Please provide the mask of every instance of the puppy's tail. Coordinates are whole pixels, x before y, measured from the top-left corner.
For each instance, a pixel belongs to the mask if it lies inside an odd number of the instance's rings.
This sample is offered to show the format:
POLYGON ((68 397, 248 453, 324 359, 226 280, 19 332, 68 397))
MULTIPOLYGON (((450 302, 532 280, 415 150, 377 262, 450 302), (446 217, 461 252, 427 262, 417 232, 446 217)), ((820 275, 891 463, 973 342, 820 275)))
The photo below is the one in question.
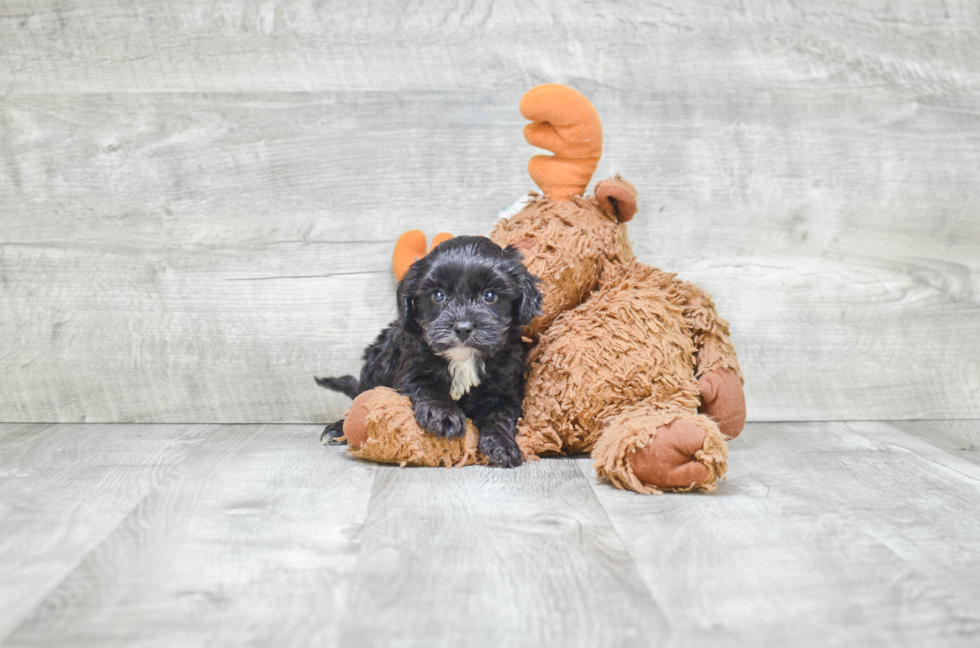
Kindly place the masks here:
POLYGON ((354 376, 348 375, 339 377, 314 377, 317 384, 321 387, 343 393, 353 400, 359 393, 359 382, 354 376))

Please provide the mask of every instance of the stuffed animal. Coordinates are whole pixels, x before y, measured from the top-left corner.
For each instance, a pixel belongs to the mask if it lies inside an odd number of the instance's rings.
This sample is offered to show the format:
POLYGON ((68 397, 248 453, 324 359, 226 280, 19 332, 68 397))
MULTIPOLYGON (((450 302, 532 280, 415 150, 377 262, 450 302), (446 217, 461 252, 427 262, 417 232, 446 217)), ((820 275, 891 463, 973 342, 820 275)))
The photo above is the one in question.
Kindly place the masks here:
MULTIPOLYGON (((518 441, 526 460, 554 454, 591 453, 598 476, 617 487, 647 494, 667 490, 713 489, 726 470, 727 441, 741 433, 745 420, 743 381, 726 322, 719 317, 709 295, 698 287, 638 261, 631 250, 625 224, 638 212, 635 187, 618 176, 598 183, 591 198, 582 196, 602 152, 602 128, 596 111, 585 97, 565 86, 550 84, 534 88, 521 99, 520 111, 533 122, 524 129, 527 142, 556 154, 531 158, 529 173, 545 195, 533 194, 520 212, 495 224, 489 237, 502 246, 511 244, 522 249, 528 269, 542 280, 543 313, 525 330, 529 347, 523 416, 518 427, 518 441)), ((464 438, 439 438, 426 434, 416 425, 409 400, 390 389, 380 388, 357 396, 343 429, 352 455, 373 461, 405 465, 454 466, 487 463, 475 448, 478 432, 471 424, 464 438)), ((425 252, 425 236, 418 232, 403 235, 392 259, 396 274, 425 252)))

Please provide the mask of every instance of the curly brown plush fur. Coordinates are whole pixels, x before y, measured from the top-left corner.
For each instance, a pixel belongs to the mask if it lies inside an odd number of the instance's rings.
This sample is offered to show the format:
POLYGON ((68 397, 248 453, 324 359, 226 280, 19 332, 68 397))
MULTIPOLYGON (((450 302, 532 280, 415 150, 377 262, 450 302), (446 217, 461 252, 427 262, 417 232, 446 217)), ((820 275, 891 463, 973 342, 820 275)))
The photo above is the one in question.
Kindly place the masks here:
MULTIPOLYGON (((580 196, 583 169, 592 169, 601 132, 588 101, 568 88, 549 85, 528 92, 529 141, 558 153, 554 159, 536 157, 531 174, 549 195, 535 197, 512 219, 498 221, 489 237, 497 244, 521 249, 528 269, 542 280, 543 311, 524 331, 533 346, 527 358, 527 380, 517 440, 525 459, 551 454, 591 452, 597 475, 618 487, 646 493, 670 490, 713 489, 726 472, 727 440, 736 436, 746 421, 742 378, 726 321, 719 317, 709 295, 693 284, 635 260, 624 225, 638 212, 635 187, 618 177, 598 183, 592 198, 580 196), (572 138, 589 141, 579 151, 572 138)), ((422 433, 389 393, 357 402, 358 413, 348 418, 369 424, 343 429, 348 438, 357 438, 358 456, 378 461, 425 465, 464 465, 482 462, 480 455, 417 438, 422 433)))
POLYGON ((559 314, 581 303, 596 286, 605 262, 622 263, 634 258, 625 230, 593 200, 574 195, 570 201, 556 202, 539 196, 512 218, 499 220, 493 227, 490 238, 501 245, 513 245, 525 251, 525 262, 530 272, 543 281, 543 314, 535 319, 525 331, 528 336, 535 339, 549 326, 559 314))
MULTIPOLYGON (((728 324, 718 317, 710 297, 697 286, 634 259, 626 237, 626 228, 595 199, 577 197, 571 202, 555 203, 545 197, 536 199, 510 221, 498 222, 490 237, 496 241, 521 242, 528 266, 544 279, 544 315, 532 324, 538 340, 528 358, 528 375, 518 441, 526 455, 593 452, 598 473, 616 485, 648 493, 657 489, 638 480, 629 459, 676 419, 687 419, 703 433, 700 459, 707 469, 699 483, 685 485, 710 489, 724 472, 726 452, 724 437, 714 421, 696 412, 701 404, 699 377, 714 370, 732 371, 741 385, 741 374, 728 334, 728 324)), ((632 186, 618 177, 613 181, 632 190, 632 186)))
MULTIPOLYGON (((511 219, 497 222, 490 238, 501 245, 511 244, 522 249, 528 269, 543 279, 543 312, 525 331, 537 340, 528 356, 525 395, 517 440, 526 459, 555 454, 592 452, 597 475, 615 486, 649 494, 666 490, 713 489, 726 472, 727 438, 736 435, 744 422, 744 410, 724 435, 715 420, 699 412, 705 405, 703 394, 708 388, 741 392, 741 373, 728 334, 728 324, 717 315, 710 297, 699 287, 634 259, 623 225, 595 199, 578 197, 560 204, 539 196, 511 219)), ((370 421, 365 443, 355 451, 358 457, 399 464, 459 466, 485 462, 484 458, 421 433, 389 393, 363 404, 370 421)), ((633 188, 620 179, 613 180, 623 186, 633 188)))

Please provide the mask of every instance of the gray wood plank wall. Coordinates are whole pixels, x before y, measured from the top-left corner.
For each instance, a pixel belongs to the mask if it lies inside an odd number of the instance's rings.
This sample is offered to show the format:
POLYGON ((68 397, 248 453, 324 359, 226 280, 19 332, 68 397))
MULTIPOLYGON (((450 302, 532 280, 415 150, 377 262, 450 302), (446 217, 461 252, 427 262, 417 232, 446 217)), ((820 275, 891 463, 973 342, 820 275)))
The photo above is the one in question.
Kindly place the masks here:
POLYGON ((641 259, 697 282, 713 293, 741 353, 751 420, 980 418, 980 6, 972 0, 818 1, 794 4, 756 0, 633 2, 320 3, 312 0, 139 3, 103 0, 0 0, 0 421, 317 422, 339 417, 348 401, 314 388, 311 374, 357 372, 361 349, 393 315, 392 244, 405 228, 485 234, 498 213, 533 186, 524 169, 534 150, 523 141, 517 104, 524 91, 543 81, 571 84, 591 98, 605 121, 606 146, 596 179, 620 172, 639 187, 642 211, 629 227, 641 259))

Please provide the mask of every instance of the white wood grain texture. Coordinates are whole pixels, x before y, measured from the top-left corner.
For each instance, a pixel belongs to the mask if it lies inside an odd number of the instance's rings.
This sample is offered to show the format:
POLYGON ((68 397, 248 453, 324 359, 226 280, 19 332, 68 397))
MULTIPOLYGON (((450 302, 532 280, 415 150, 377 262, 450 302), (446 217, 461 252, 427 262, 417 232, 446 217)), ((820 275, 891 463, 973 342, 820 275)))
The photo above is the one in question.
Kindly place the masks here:
MULTIPOLYGON (((828 646, 973 646, 980 634, 976 565, 980 563, 980 466, 934 442, 936 423, 753 423, 732 445, 729 479, 712 495, 640 496, 596 483, 588 459, 551 459, 508 471, 483 467, 453 470, 380 467, 350 459, 341 448, 319 447, 315 426, 282 426, 0 425, 0 535, 3 621, 20 623, 3 646, 241 645, 513 645, 828 646), (43 560, 64 568, 53 589, 41 578, 23 578, 43 560), (124 499, 142 500, 127 516, 124 499), (84 551, 77 542, 86 537, 94 542, 84 551)), ((941 422, 942 435, 954 445, 973 438, 978 421, 941 422)))
POLYGON ((92 421, 187 421, 336 420, 349 406, 350 400, 314 386, 313 374, 357 373, 362 350, 394 316, 394 283, 389 270, 377 270, 378 265, 390 266, 390 251, 379 261, 369 247, 358 260, 354 249, 342 248, 332 255, 309 245, 263 252, 103 250, 54 247, 3 249, 7 281, 0 303, 7 315, 0 322, 0 362, 8 371, 1 380, 5 397, 0 400, 0 420, 50 420, 64 417, 92 421), (350 272, 335 272, 335 263, 350 259, 350 272))
MULTIPOLYGON (((974 646, 980 634, 980 613, 975 606, 980 590, 976 567, 980 562, 980 468, 883 423, 861 423, 793 423, 751 424, 731 446, 729 479, 713 495, 643 499, 593 482, 596 494, 673 628, 671 646, 744 645, 974 646)), ((585 474, 593 474, 587 459, 578 462, 585 474)))
POLYGON ((130 426, 21 424, 0 426, 0 606, 0 643, 133 509, 136 505, 213 430, 213 426, 130 426))
POLYGON ((657 604, 639 580, 634 566, 584 478, 570 460, 532 462, 514 470, 478 467, 455 470, 380 468, 375 485, 351 592, 351 613, 341 627, 340 644, 354 646, 659 646, 668 632, 657 604))
POLYGON ((775 3, 764 0, 689 2, 680 0, 610 3, 502 0, 463 3, 379 1, 323 4, 312 0, 277 0, 258 4, 241 0, 221 0, 204 4, 187 0, 152 5, 94 0, 6 0, 0 14, 0 78, 5 92, 44 92, 312 90, 401 91, 420 89, 490 89, 552 81, 580 80, 628 90, 638 87, 716 88, 736 93, 771 91, 774 82, 803 86, 816 83, 841 85, 914 84, 938 94, 965 87, 979 89, 980 12, 971 1, 895 0, 856 3, 828 0, 803 4, 775 3), (47 55, 38 57, 39 42, 47 55))
POLYGON ((176 2, 155 6, 98 0, 6 1, 0 13, 0 420, 321 421, 338 417, 347 404, 342 398, 309 391, 312 371, 356 372, 359 349, 389 319, 391 295, 386 263, 394 237, 406 228, 485 233, 497 212, 531 186, 523 169, 533 150, 521 140, 517 100, 534 83, 558 80, 586 91, 604 117, 606 149, 596 178, 621 172, 639 187, 642 211, 629 227, 640 259, 696 281, 712 293, 732 329, 747 376, 749 415, 754 420, 980 417, 980 364, 977 286, 980 224, 974 213, 980 178, 980 10, 974 2, 816 2, 797 7, 766 2, 562 3, 376 4, 326 5, 310 2, 176 2), (225 290, 228 275, 275 278, 264 288, 225 290), (341 272, 377 272, 370 287, 346 277, 341 272), (322 325, 323 310, 351 309, 322 325), (186 255, 196 276, 183 274, 186 255))
POLYGON ((4 209, 0 229, 0 242, 31 244, 75 243, 82 245, 152 248, 186 245, 211 248, 256 248, 278 244, 392 243, 404 229, 419 227, 433 235, 440 228, 471 233, 488 233, 497 213, 533 186, 524 169, 534 151, 520 135, 525 121, 517 110, 520 90, 510 96, 420 92, 411 94, 324 92, 317 93, 12 95, 0 102, 0 186, 4 209))
MULTIPOLYGON (((1 242, 33 245, 68 244, 154 248, 182 245, 237 249, 282 244, 389 242, 410 227, 475 234, 488 232, 497 214, 534 186, 524 168, 536 150, 522 140, 523 119, 516 110, 523 86, 502 94, 455 92, 375 93, 126 94, 70 96, 10 95, 0 105, 1 242)), ((605 151, 595 179, 621 173, 638 187, 641 211, 628 226, 637 252, 647 262, 673 269, 714 257, 772 255, 837 258, 975 260, 979 226, 972 210, 980 177, 980 95, 918 96, 885 89, 785 89, 778 93, 703 98, 654 90, 624 92, 599 88, 592 96, 605 121, 605 151)))
POLYGON ((932 421, 895 421, 890 424, 909 435, 922 439, 953 455, 980 466, 980 422, 973 420, 934 420, 932 421))
MULTIPOLYGON (((311 422, 335 419, 347 408, 347 400, 311 388, 310 373, 357 373, 361 349, 393 316, 393 283, 388 270, 394 236, 408 227, 471 233, 484 231, 522 185, 525 155, 513 147, 521 128, 510 104, 459 95, 273 97, 258 96, 83 96, 69 106, 49 97, 18 97, 4 105, 11 154, 0 175, 12 197, 0 225, 0 330, 0 360, 4 365, 0 420, 311 422), (453 134, 453 146, 433 149, 444 116, 453 134)), ((677 157, 689 123, 675 115, 668 155, 649 155, 637 119, 658 142, 656 118, 676 114, 665 97, 628 95, 616 122, 632 124, 620 150, 631 151, 648 209, 629 226, 640 258, 697 282, 714 294, 722 314, 730 321, 746 374, 749 415, 754 420, 967 417, 980 415, 980 307, 976 293, 980 227, 969 206, 980 182, 980 130, 954 110, 916 111, 871 156, 854 156, 844 140, 876 142, 889 117, 869 131, 872 108, 840 109, 832 95, 814 97, 826 110, 807 119, 811 104, 730 104, 742 115, 764 115, 774 105, 787 113, 772 123, 757 117, 750 161, 731 155, 702 177, 711 196, 689 191, 706 157, 674 172, 664 160, 677 157), (861 192, 852 179, 876 175, 889 181, 861 192), (778 183, 779 168, 792 162, 808 170, 778 183), (740 184, 732 185, 728 174, 752 168, 740 184), (821 147, 796 149, 793 136, 821 147), (825 160, 829 140, 841 144, 825 160), (900 160, 880 173, 881 160, 900 160)), ((707 132, 726 134, 716 153, 738 149, 739 127, 715 123, 707 132)), ((878 97, 879 108, 899 99, 878 97)))
POLYGON ((932 469, 932 473, 938 477, 948 473, 955 481, 964 480, 970 483, 980 484, 980 469, 975 462, 970 461, 956 453, 950 452, 919 435, 903 432, 901 424, 896 425, 891 422, 864 421, 847 423, 848 427, 859 434, 880 444, 890 450, 902 453, 911 453, 932 469))
MULTIPOLYGON (((158 251, 7 247, 1 251, 7 284, 0 300, 8 315, 0 322, 4 394, 0 401, 0 421, 76 419, 92 421, 328 421, 342 416, 350 401, 313 386, 312 374, 358 373, 361 351, 394 316, 393 281, 389 275, 386 245, 364 246, 360 259, 355 248, 340 247, 330 256, 311 246, 282 247, 272 252, 158 251), (333 273, 336 259, 349 258, 350 273, 333 273)), ((974 293, 980 274, 937 261, 875 263, 792 259, 759 259, 755 264, 744 258, 712 261, 683 274, 714 291, 721 312, 730 319, 745 374, 750 417, 755 419, 798 418, 932 417, 973 414, 980 405, 980 306, 974 293)))
POLYGON ((268 645, 336 646, 336 625, 349 612, 344 590, 358 553, 360 531, 368 505, 375 466, 346 458, 343 448, 322 448, 314 428, 293 426, 221 426, 111 533, 8 638, 4 646, 99 646, 148 645, 215 646, 268 645))
POLYGON ((12 453, 12 448, 19 448, 21 453, 27 447, 40 442, 40 435, 42 431, 53 427, 57 424, 25 423, 8 423, 4 424, 0 424, 0 443, 3 443, 8 453, 12 453))
POLYGON ((721 314, 732 322, 733 337, 746 378, 746 404, 753 420, 883 419, 964 417, 980 415, 980 297, 980 267, 975 260, 852 257, 844 259, 772 257, 714 259, 697 263, 681 275, 712 292, 721 314))

